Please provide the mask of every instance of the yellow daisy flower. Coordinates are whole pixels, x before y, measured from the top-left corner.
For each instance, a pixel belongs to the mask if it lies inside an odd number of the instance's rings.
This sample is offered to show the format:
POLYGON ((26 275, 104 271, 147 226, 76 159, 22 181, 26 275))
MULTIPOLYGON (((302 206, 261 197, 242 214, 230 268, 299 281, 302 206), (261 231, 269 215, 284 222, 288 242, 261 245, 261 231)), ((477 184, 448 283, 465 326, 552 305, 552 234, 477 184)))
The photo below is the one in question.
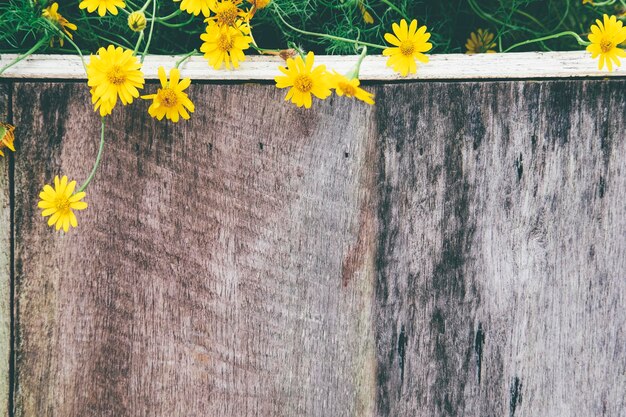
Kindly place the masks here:
POLYGON ((271 0, 247 0, 248 2, 249 3, 253 5, 256 9, 262 9, 268 6, 271 2, 271 0))
POLYGON ((0 122, 0 156, 4 156, 2 149, 6 147, 15 153, 14 140, 14 126, 7 123, 0 122))
MULTIPOLYGON (((71 23, 60 14, 58 12, 58 3, 54 2, 48 7, 42 10, 42 16, 57 26, 71 39, 73 39, 72 34, 67 30, 77 30, 77 26, 71 23)), ((61 47, 64 45, 64 41, 63 37, 59 37, 59 43, 61 47)), ((54 41, 52 37, 50 41, 52 47, 54 41)))
POLYGON ((65 175, 60 179, 55 175, 54 184, 54 188, 47 183, 39 195, 41 200, 38 202, 38 206, 42 211, 42 216, 45 217, 51 216, 48 220, 48 226, 56 225, 56 230, 63 228, 64 232, 68 231, 70 226, 77 227, 77 219, 72 210, 83 210, 89 205, 85 202, 81 201, 87 193, 83 192, 74 193, 76 185, 76 181, 72 181, 68 183, 68 179, 65 175))
POLYGON ((92 55, 87 66, 88 84, 91 88, 92 101, 95 105, 95 110, 100 109, 100 115, 104 116, 110 114, 117 101, 118 95, 124 105, 131 103, 133 99, 139 96, 138 88, 143 88, 144 82, 144 76, 140 70, 141 64, 136 56, 131 51, 109 45, 107 49, 99 48, 97 57, 92 55))
POLYGON ((226 27, 220 28, 217 23, 211 22, 207 27, 205 33, 199 37, 204 41, 200 48, 200 50, 213 68, 220 69, 225 62, 226 68, 239 68, 239 62, 245 60, 245 54, 242 52, 248 48, 253 39, 243 33, 244 24, 241 21, 237 27, 226 27))
POLYGON ((490 53, 494 53, 497 52, 491 48, 496 48, 496 44, 497 43, 493 42, 494 34, 490 33, 488 29, 484 30, 479 28, 476 33, 472 32, 469 39, 468 38, 465 46, 467 50, 465 54, 490 53))
POLYGON ((153 94, 141 96, 142 99, 152 99, 153 101, 148 110, 149 114, 154 118, 161 120, 165 117, 174 122, 178 122, 180 116, 186 120, 190 118, 189 112, 194 112, 195 109, 193 104, 184 91, 190 85, 191 81, 189 78, 185 78, 180 81, 180 71, 176 68, 170 69, 170 80, 168 82, 164 68, 162 66, 158 68, 158 73, 162 88, 158 89, 156 94, 153 94))
POLYGON ((233 27, 237 26, 237 23, 246 17, 246 13, 238 7, 241 4, 242 0, 217 0, 208 6, 213 13, 213 15, 206 19, 205 22, 215 22, 220 27, 233 27))
MULTIPOLYGON (((190 14, 197 16, 201 13, 205 16, 210 16, 210 11, 209 7, 213 4, 215 0, 182 0, 181 5, 180 4, 180 9, 190 14)), ((175 2, 179 2, 180 0, 174 0, 175 2)))
POLYGON ((132 31, 137 32, 141 32, 146 28, 147 24, 147 20, 144 13, 141 11, 136 11, 131 13, 128 17, 127 22, 128 26, 132 31))
POLYGON ((336 94, 340 96, 354 97, 368 104, 373 105, 375 101, 373 100, 374 94, 368 92, 359 87, 360 83, 359 78, 348 79, 347 77, 336 72, 333 72, 329 77, 331 88, 335 89, 336 94))
POLYGON ((304 60, 299 56, 287 59, 286 62, 287 67, 279 66, 279 69, 284 75, 275 76, 275 80, 277 88, 284 88, 291 87, 284 100, 290 100, 299 107, 310 108, 312 103, 311 94, 321 99, 325 99, 331 94, 329 81, 325 66, 323 64, 313 69, 314 61, 314 56, 313 52, 309 52, 304 60))
POLYGON ((78 7, 81 9, 86 9, 90 13, 94 12, 97 8, 98 13, 101 17, 105 15, 107 11, 114 15, 118 14, 117 8, 125 8, 125 4, 123 0, 82 0, 78 7))
POLYGON ((429 58, 422 53, 432 49, 432 44, 427 42, 431 35, 427 31, 426 25, 418 28, 417 20, 412 20, 409 26, 403 18, 399 24, 393 23, 392 27, 394 34, 387 33, 383 36, 387 42, 394 46, 383 50, 383 55, 388 56, 387 66, 391 67, 405 77, 409 73, 415 73, 417 68, 415 59, 427 64, 429 58))
POLYGON ((621 65, 619 57, 626 58, 626 52, 617 46, 626 40, 626 27, 623 26, 623 22, 617 20, 615 16, 609 17, 606 13, 603 17, 603 22, 596 20, 597 25, 591 25, 591 33, 587 36, 591 44, 585 49, 591 53, 594 59, 599 56, 599 61, 598 68, 602 69, 606 63, 609 71, 613 71, 613 63, 618 67, 621 65))

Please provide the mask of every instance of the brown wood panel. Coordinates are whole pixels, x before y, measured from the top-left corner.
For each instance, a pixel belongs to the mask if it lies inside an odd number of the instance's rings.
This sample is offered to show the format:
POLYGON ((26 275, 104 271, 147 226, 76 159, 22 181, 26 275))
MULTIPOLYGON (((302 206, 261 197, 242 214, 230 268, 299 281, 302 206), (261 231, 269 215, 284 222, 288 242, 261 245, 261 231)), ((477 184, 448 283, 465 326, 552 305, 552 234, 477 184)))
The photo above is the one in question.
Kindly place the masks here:
MULTIPOLYGON (((11 321, 11 302, 10 269, 11 235, 10 179, 10 165, 9 161, 11 150, 4 149, 5 157, 0 157, 0 416, 8 416, 9 402, 10 369, 11 321)), ((0 84, 0 122, 10 122, 10 83, 4 82, 0 84)), ((19 139, 19 129, 15 134, 19 139)))
POLYGON ((371 413, 374 392, 369 377, 375 367, 371 318, 373 255, 357 254, 352 263, 343 264, 343 255, 372 247, 375 209, 368 199, 372 179, 366 160, 373 153, 371 108, 340 99, 313 112, 287 106, 273 86, 194 86, 190 93, 198 109, 191 122, 174 125, 152 120, 147 114, 147 103, 135 103, 133 109, 116 110, 107 129, 107 146, 102 167, 85 199, 91 206, 79 215, 79 228, 63 237, 49 229, 39 217, 35 199, 43 183, 59 173, 84 179, 96 154, 100 119, 90 109, 88 89, 82 84, 17 84, 14 103, 34 103, 15 112, 30 141, 18 165, 17 261, 19 317, 17 416, 132 416, 329 415, 371 413))
POLYGON ((116 112, 109 121, 107 145, 102 167, 88 193, 89 210, 79 213, 79 228, 63 236, 48 229, 35 206, 40 187, 60 172, 81 180, 87 175, 97 148, 99 119, 91 110, 87 88, 81 83, 16 84, 13 101, 23 143, 16 167, 16 277, 17 335, 16 416, 505 416, 620 415, 626 408, 626 315, 622 306, 626 295, 626 163, 624 80, 530 82, 416 83, 377 86, 377 107, 332 98, 307 112, 282 102, 283 93, 270 85, 193 85, 190 93, 198 108, 191 121, 175 125, 154 121, 147 116, 147 102, 116 112))

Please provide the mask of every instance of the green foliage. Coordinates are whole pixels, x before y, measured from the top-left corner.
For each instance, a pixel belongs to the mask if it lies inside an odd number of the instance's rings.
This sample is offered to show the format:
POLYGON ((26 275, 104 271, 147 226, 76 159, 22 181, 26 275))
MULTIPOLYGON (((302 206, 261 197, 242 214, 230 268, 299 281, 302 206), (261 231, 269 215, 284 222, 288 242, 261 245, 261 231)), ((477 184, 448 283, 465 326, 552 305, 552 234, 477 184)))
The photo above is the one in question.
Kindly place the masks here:
MULTIPOLYGON (((584 35, 594 21, 604 13, 618 15, 622 20, 626 14, 626 0, 603 0, 601 6, 583 5, 581 0, 294 0, 273 0, 269 7, 258 11, 252 21, 253 33, 259 47, 270 49, 282 49, 293 43, 306 50, 331 54, 353 54, 356 50, 354 43, 303 34, 289 27, 280 19, 279 14, 292 26, 298 29, 377 44, 385 44, 383 34, 391 31, 391 24, 403 18, 417 19, 420 25, 425 24, 432 35, 433 53, 454 53, 465 52, 464 44, 470 33, 478 28, 488 29, 496 35, 497 50, 502 51, 516 43, 568 30, 584 35), (364 21, 363 9, 372 15, 374 22, 370 24, 364 21)), ((144 6, 137 0, 126 0, 127 5, 117 16, 107 15, 103 18, 78 8, 79 0, 60 1, 59 13, 79 27, 74 36, 75 43, 86 53, 94 53, 98 47, 112 44, 134 49, 138 36, 128 28, 126 20, 129 13, 144 6)), ((25 52, 42 40, 59 35, 41 15, 49 0, 6 0, 0 4, 0 53, 25 52)), ((177 12, 180 4, 170 0, 155 0, 157 20, 150 49, 150 54, 182 54, 198 48, 201 42, 199 37, 205 27, 202 17, 177 12)), ((568 36, 527 45, 518 50, 562 50, 581 49, 576 41, 568 36)), ((67 42, 64 48, 50 46, 49 42, 44 42, 38 53, 76 53, 67 42)), ((145 10, 149 19, 152 12, 152 4, 145 10)), ((371 49, 369 53, 381 53, 371 49)))

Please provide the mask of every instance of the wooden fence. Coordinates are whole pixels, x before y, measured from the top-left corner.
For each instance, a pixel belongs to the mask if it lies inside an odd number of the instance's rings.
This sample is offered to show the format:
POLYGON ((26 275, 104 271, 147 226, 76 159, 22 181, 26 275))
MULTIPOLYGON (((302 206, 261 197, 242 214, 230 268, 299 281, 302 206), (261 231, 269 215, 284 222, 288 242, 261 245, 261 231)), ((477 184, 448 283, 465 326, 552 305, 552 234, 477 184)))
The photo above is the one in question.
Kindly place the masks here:
POLYGON ((2 408, 14 417, 335 416, 626 416, 626 79, 563 80, 383 82, 368 86, 376 95, 376 107, 334 97, 303 111, 283 101, 284 93, 270 84, 196 83, 189 88, 197 109, 190 121, 173 125, 149 118, 145 101, 114 112, 107 125, 107 143, 101 168, 87 193, 88 209, 79 213, 79 227, 64 236, 49 229, 37 208, 38 191, 57 174, 84 179, 96 155, 100 127, 85 83, 6 80, 0 83, 0 118, 15 123, 18 151, 0 162, 0 311, 2 408))

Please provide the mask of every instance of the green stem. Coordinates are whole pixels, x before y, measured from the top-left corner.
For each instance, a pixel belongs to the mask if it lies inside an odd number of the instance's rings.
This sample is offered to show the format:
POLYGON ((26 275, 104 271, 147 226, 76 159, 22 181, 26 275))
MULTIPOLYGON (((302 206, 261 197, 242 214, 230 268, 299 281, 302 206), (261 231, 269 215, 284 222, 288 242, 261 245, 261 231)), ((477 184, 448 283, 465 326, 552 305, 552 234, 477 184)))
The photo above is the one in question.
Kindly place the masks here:
POLYGON ((152 0, 147 0, 146 2, 139 11, 143 13, 144 11, 145 13, 145 11, 152 0))
POLYGON ((1 68, 0 69, 0 74, 4 73, 6 70, 15 65, 26 58, 34 53, 43 45, 47 42, 48 42, 49 38, 42 38, 29 50, 28 51, 17 58, 12 62, 1 68))
POLYGON ((197 53, 196 49, 194 49, 194 50, 183 56, 180 60, 176 61, 175 66, 175 68, 179 68, 180 65, 189 58, 197 53))
POLYGON ((540 21, 533 16, 521 10, 515 10, 515 12, 525 17, 545 30, 546 28, 540 21))
POLYGON ((101 159, 104 147, 104 143, 105 121, 105 117, 102 117, 101 122, 101 135, 99 148, 95 163, 90 174, 84 183, 80 187, 77 192, 81 192, 85 190, 85 189, 89 184, 92 180, 99 166, 101 159))
POLYGON ((382 3, 386 5, 390 8, 395 11, 403 17, 408 21, 412 20, 410 19, 409 19, 407 15, 400 9, 389 1, 387 0, 381 0, 382 3))
POLYGON ((379 49, 386 49, 387 46, 364 42, 332 35, 326 34, 307 31, 297 28, 289 24, 282 16, 280 8, 274 3, 272 3, 277 15, 282 22, 289 28, 299 33, 306 35, 313 36, 350 43, 358 45, 364 45, 373 47, 379 49))
POLYGON ((79 55, 81 59, 82 64, 85 71, 87 74, 87 68, 84 57, 81 50, 80 49, 73 41, 70 37, 66 35, 63 31, 57 28, 56 28, 60 35, 72 45, 79 55))
POLYGON ((153 31, 155 22, 155 18, 156 10, 157 0, 154 0, 153 5, 153 10, 152 14, 151 23, 148 39, 144 50, 142 54, 140 62, 143 63, 152 39, 153 31))
POLYGON ((614 4, 616 0, 608 0, 606 1, 597 3, 593 3, 592 1, 592 6, 597 7, 610 5, 614 4))
POLYGON ((143 30, 139 33, 138 38, 133 51, 133 55, 136 55, 144 36, 144 32, 143 30))
POLYGON ((365 45, 362 49, 361 53, 355 66, 352 70, 345 75, 347 79, 351 80, 352 79, 358 79, 359 75, 360 69, 361 64, 367 53, 367 48, 365 45))
POLYGON ((574 32, 570 31, 566 31, 543 37, 520 42, 511 46, 502 52, 506 53, 520 46, 538 42, 541 42, 546 40, 558 38, 564 36, 572 36, 577 40, 578 44, 582 46, 586 46, 590 44, 590 42, 585 42, 579 35, 574 32))
POLYGON ((163 17, 157 17, 157 21, 160 23, 164 22, 173 18, 181 14, 183 10, 179 9, 167 16, 163 17))

